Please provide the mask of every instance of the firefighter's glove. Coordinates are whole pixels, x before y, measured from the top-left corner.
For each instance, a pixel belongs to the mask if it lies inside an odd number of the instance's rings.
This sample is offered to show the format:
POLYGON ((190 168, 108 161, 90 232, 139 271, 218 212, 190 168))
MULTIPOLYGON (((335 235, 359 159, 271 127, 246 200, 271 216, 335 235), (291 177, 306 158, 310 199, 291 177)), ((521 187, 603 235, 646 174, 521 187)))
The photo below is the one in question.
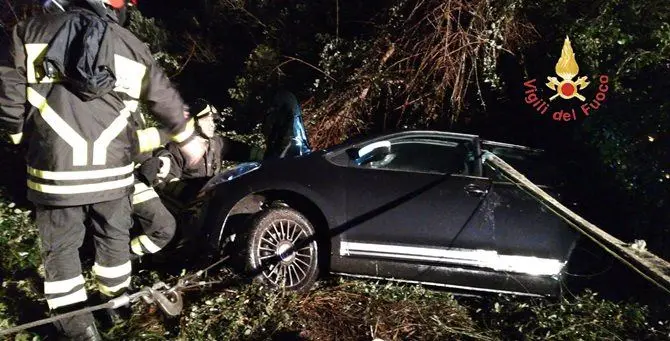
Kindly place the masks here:
POLYGON ((146 183, 153 185, 157 179, 157 176, 161 169, 162 161, 157 157, 153 157, 143 162, 139 169, 140 175, 146 183))

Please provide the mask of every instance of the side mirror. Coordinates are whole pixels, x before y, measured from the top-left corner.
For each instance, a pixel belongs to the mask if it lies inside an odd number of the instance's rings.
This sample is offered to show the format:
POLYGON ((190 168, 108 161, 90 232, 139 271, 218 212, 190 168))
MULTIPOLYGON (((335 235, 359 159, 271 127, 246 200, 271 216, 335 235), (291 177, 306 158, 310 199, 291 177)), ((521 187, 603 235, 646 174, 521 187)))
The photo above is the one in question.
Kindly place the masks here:
POLYGON ((390 141, 379 141, 368 145, 358 150, 356 159, 353 161, 359 166, 365 163, 374 161, 381 160, 387 155, 391 153, 391 145, 390 141))

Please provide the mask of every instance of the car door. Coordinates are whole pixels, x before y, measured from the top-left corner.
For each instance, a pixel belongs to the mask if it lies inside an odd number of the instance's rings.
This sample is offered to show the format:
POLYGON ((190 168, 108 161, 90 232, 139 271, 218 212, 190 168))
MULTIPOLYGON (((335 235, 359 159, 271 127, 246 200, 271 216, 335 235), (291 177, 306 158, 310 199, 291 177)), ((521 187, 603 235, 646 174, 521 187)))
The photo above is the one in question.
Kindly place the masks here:
POLYGON ((460 138, 431 138, 425 137, 403 137, 390 140, 390 156, 378 161, 361 164, 352 163, 345 171, 347 219, 360 221, 341 235, 340 255, 391 259, 399 261, 430 261, 433 256, 431 249, 451 247, 459 233, 475 214, 485 193, 490 186, 488 179, 470 176, 473 171, 473 140, 460 138))
MULTIPOLYGON (((494 182, 490 196, 490 201, 497 207, 491 216, 496 223, 495 230, 496 248, 500 254, 543 259, 551 265, 556 261, 566 262, 574 246, 578 233, 555 214, 546 208, 529 194, 493 168, 486 166, 483 173, 494 182)), ((549 160, 542 157, 539 151, 534 151, 522 146, 507 145, 494 142, 487 142, 484 147, 494 153, 539 187, 560 201, 560 195, 551 187, 552 181, 560 181, 560 171, 549 160)))

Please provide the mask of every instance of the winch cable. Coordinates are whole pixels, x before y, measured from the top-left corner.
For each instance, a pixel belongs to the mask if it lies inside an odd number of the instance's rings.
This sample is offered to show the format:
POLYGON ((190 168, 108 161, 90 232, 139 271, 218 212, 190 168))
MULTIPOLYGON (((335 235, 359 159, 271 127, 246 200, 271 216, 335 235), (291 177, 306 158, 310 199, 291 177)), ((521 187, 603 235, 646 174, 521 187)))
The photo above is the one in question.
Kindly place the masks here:
POLYGON ((12 334, 20 331, 67 318, 72 317, 91 312, 104 309, 114 309, 133 302, 137 301, 141 296, 150 294, 147 291, 143 290, 130 295, 124 294, 123 295, 110 300, 108 302, 94 306, 88 307, 62 314, 24 324, 4 330, 0 331, 0 336, 12 334))
MULTIPOLYGON (((231 256, 225 256, 205 268, 198 271, 192 274, 183 276, 177 278, 177 283, 163 291, 156 291, 162 287, 168 287, 162 282, 157 282, 151 288, 145 287, 141 290, 135 293, 129 295, 125 294, 112 299, 105 303, 61 314, 47 318, 27 323, 0 331, 0 336, 10 335, 27 329, 54 322, 67 318, 76 316, 104 309, 115 309, 125 305, 134 303, 143 298, 145 302, 150 303, 157 301, 156 297, 153 299, 149 297, 170 294, 179 296, 183 290, 192 289, 208 285, 221 283, 222 281, 206 281, 193 282, 198 278, 210 270, 228 260, 231 256)), ((167 311, 159 304, 163 311, 170 315, 174 315, 175 311, 167 311)), ((181 307, 177 308, 180 312, 181 307)))
POLYGON ((216 284, 223 282, 221 280, 205 282, 203 281, 192 283, 196 279, 202 277, 206 273, 212 269, 228 260, 231 255, 227 255, 203 269, 199 270, 191 275, 187 275, 177 278, 177 283, 167 290, 166 289, 166 293, 171 293, 175 291, 181 291, 185 289, 190 289, 207 285, 216 284))

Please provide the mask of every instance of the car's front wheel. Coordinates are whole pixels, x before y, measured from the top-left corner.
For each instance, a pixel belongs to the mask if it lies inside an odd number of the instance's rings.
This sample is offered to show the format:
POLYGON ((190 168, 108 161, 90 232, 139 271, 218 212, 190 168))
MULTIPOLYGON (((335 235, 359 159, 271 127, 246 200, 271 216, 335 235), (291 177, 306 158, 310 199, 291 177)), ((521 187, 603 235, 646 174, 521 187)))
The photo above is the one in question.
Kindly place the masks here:
POLYGON ((309 290, 318 277, 318 247, 313 226, 302 214, 288 207, 274 207, 257 213, 251 220, 250 228, 243 238, 242 248, 247 272, 257 281, 270 287, 299 291, 309 290))

